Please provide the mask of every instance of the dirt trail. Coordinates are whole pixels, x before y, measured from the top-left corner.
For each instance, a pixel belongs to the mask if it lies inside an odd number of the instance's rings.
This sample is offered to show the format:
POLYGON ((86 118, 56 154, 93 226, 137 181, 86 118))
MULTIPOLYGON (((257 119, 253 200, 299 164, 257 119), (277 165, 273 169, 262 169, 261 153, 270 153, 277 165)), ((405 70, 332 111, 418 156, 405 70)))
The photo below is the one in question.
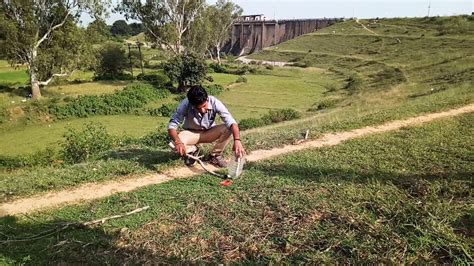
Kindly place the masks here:
MULTIPOLYGON (((86 184, 76 188, 58 192, 54 192, 4 203, 0 205, 0 217, 23 213, 27 213, 42 209, 56 207, 67 204, 82 202, 105 197, 120 192, 128 192, 149 185, 162 183, 174 179, 191 177, 205 172, 197 166, 191 168, 183 167, 171 169, 161 174, 153 174, 141 177, 101 183, 86 184)), ((247 156, 248 161, 257 161, 292 152, 310 148, 316 148, 324 146, 334 146, 344 141, 377 133, 381 133, 396 130, 408 126, 417 125, 441 118, 455 116, 467 113, 474 112, 474 103, 463 107, 443 112, 429 114, 408 119, 389 122, 378 126, 361 128, 345 132, 325 134, 320 138, 297 145, 288 145, 281 148, 277 148, 269 150, 260 150, 254 151, 247 156)), ((216 170, 214 167, 208 167, 212 170, 216 170)))

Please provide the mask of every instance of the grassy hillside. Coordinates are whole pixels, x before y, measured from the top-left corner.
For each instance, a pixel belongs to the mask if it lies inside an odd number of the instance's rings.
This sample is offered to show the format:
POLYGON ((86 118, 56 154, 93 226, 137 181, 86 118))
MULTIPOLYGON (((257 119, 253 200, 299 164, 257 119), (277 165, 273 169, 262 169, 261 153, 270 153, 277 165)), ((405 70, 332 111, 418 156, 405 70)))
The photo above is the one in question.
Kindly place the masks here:
MULTIPOLYGON (((465 264, 473 262, 472 153, 474 114, 465 115, 439 120, 422 126, 406 127, 397 131, 348 141, 337 146, 307 150, 246 165, 243 176, 228 187, 220 187, 218 178, 204 175, 185 180, 176 180, 95 201, 27 215, 0 218, 0 264, 56 264, 197 263, 315 263, 434 263, 465 264), (64 226, 69 222, 83 222, 129 211, 148 204, 150 210, 95 226, 64 226)), ((249 57, 257 59, 293 62, 295 67, 281 69, 254 65, 245 75, 247 82, 235 83, 241 77, 232 74, 212 73, 215 82, 229 86, 220 96, 238 119, 258 116, 270 109, 291 107, 304 113, 302 119, 243 131, 241 138, 248 152, 292 143, 308 130, 312 139, 324 133, 343 131, 462 106, 474 102, 473 73, 474 35, 471 17, 396 19, 347 21, 295 39, 249 57)), ((182 163, 163 146, 166 142, 162 135, 156 134, 141 142, 128 138, 118 139, 125 144, 81 163, 65 164, 57 161, 34 166, 0 170, 0 202, 35 194, 72 187, 85 183, 115 179, 127 175, 145 174, 182 163)), ((11 127, 4 127, 0 133, 2 151, 25 150, 37 143, 47 146, 68 123, 79 126, 81 118, 50 124, 54 132, 45 123, 27 122, 11 127)), ((102 122, 115 133, 128 127, 133 134, 152 129, 150 125, 162 118, 129 115, 87 117, 102 122)), ((81 95, 82 84, 90 86, 83 94, 95 94, 102 89, 89 83, 52 88, 51 94, 63 105, 66 97, 81 95)), ((168 98, 148 103, 146 108, 157 108, 163 103, 175 103, 175 94, 168 98)), ((16 102, 5 108, 21 113, 23 103, 16 102)), ((5 95, 8 100, 19 95, 5 95)), ((104 93, 110 93, 111 88, 104 88, 104 93)))

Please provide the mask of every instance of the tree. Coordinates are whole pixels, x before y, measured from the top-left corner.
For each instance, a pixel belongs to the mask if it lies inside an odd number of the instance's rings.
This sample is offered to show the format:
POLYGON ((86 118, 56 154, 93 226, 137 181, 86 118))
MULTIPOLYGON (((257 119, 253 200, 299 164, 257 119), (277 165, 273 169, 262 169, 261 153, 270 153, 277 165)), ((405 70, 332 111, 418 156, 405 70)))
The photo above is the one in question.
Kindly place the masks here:
POLYGON ((171 81, 178 83, 178 92, 185 92, 188 86, 201 84, 207 74, 207 66, 204 59, 192 53, 186 53, 177 55, 169 60, 168 62, 163 65, 164 73, 169 77, 171 81))
POLYGON ((110 31, 114 36, 126 36, 130 35, 132 31, 130 27, 125 20, 118 20, 113 23, 111 28, 110 31))
POLYGON ((211 39, 211 35, 212 27, 209 16, 210 16, 209 12, 210 8, 206 7, 202 14, 199 18, 196 18, 190 26, 188 31, 184 34, 183 39, 183 44, 188 51, 199 54, 208 54, 212 59, 212 52, 211 50, 213 42, 211 39))
POLYGON ((21 0, 0 0, 0 24, 5 35, 5 44, 8 61, 12 64, 27 64, 33 99, 41 98, 40 85, 47 85, 55 77, 68 75, 79 66, 78 60, 74 59, 81 57, 76 54, 84 49, 76 43, 81 40, 77 38, 78 29, 76 24, 82 12, 88 12, 95 17, 101 14, 109 0, 34 0, 29 1, 21 0), (74 49, 68 45, 75 45, 74 49))
POLYGON ((92 43, 97 44, 105 42, 109 37, 111 33, 108 26, 107 25, 103 19, 99 18, 97 18, 97 19, 90 23, 88 26, 86 31, 89 39, 92 43))
POLYGON ((99 54, 98 66, 95 75, 101 78, 111 79, 110 78, 114 79, 122 75, 124 70, 127 66, 127 58, 125 52, 122 48, 120 44, 111 42, 104 44, 99 54))
POLYGON ((210 21, 211 28, 210 35, 211 33, 210 39, 212 42, 215 49, 217 59, 220 65, 221 61, 220 54, 222 48, 230 38, 231 31, 230 30, 233 24, 237 18, 241 15, 243 11, 241 7, 235 4, 228 0, 218 0, 215 5, 209 7, 208 15, 207 15, 210 21))
POLYGON ((140 1, 124 1, 117 9, 122 13, 124 13, 127 19, 135 19, 141 21, 143 25, 147 30, 147 34, 150 39, 160 46, 165 46, 175 54, 183 53, 185 49, 182 44, 184 34, 188 31, 191 24, 196 18, 200 16, 205 4, 205 0, 148 0, 143 3, 140 1))
POLYGON ((146 30, 142 23, 133 23, 129 24, 131 31, 131 35, 134 36, 146 31, 146 30))

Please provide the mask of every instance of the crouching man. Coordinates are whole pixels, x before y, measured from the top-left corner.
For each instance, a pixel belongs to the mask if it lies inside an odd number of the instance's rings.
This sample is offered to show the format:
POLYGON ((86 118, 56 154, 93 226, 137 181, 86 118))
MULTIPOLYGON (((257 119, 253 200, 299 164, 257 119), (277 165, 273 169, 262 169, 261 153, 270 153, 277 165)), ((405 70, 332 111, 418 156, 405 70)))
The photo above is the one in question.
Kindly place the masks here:
POLYGON ((209 163, 221 168, 226 167, 226 162, 222 156, 225 148, 233 136, 233 150, 236 156, 240 157, 245 154, 245 150, 240 140, 238 125, 223 103, 213 96, 208 96, 206 90, 201 86, 192 86, 187 93, 187 98, 181 102, 172 116, 168 125, 168 133, 173 142, 169 145, 174 147, 175 151, 184 157, 186 165, 191 166, 196 162, 185 156, 186 153, 191 154, 196 156, 199 152, 196 144, 203 143, 215 143, 210 155, 209 163), (215 120, 217 115, 219 115, 224 124, 216 125, 215 120), (183 130, 178 135, 177 128, 183 122, 183 130))

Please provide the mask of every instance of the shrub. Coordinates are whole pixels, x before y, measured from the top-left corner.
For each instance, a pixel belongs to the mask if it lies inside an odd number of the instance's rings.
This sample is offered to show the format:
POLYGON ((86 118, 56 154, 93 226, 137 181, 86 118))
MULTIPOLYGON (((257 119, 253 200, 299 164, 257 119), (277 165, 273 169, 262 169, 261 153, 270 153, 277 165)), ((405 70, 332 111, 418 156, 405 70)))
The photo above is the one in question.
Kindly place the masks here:
POLYGON ((218 63, 213 62, 209 64, 209 69, 216 73, 228 73, 228 70, 226 66, 222 64, 218 64, 218 63))
POLYGON ((268 70, 274 70, 274 66, 272 65, 267 65, 264 67, 268 70))
POLYGON ((359 89, 360 89, 361 85, 362 85, 362 81, 356 76, 351 76, 346 79, 346 84, 343 88, 349 91, 355 91, 359 89))
POLYGON ((72 164, 82 162, 95 157, 104 152, 112 148, 114 142, 112 137, 108 133, 103 125, 96 123, 91 123, 86 125, 82 131, 77 131, 73 129, 69 129, 64 136, 65 140, 62 144, 62 157, 65 162, 72 164))
POLYGON ((124 113, 131 113, 134 109, 142 107, 151 101, 157 99, 161 99, 165 98, 169 95, 169 91, 164 89, 158 90, 147 84, 137 84, 135 85, 131 85, 122 90, 115 93, 98 96, 93 95, 85 96, 81 96, 63 106, 53 105, 49 107, 49 113, 53 115, 58 119, 64 119, 72 117, 87 117, 93 115, 108 115, 124 113))
POLYGON ((272 110, 268 112, 270 113, 264 115, 259 118, 252 118, 244 119, 239 122, 239 129, 244 130, 252 128, 259 127, 267 125, 284 121, 292 120, 300 118, 301 114, 297 111, 292 109, 280 109, 276 110, 272 110))
POLYGON ((156 86, 161 86, 165 84, 169 81, 168 77, 163 74, 155 73, 151 74, 140 74, 137 76, 137 80, 141 80, 146 81, 156 86))
POLYGON ((110 78, 117 78, 122 77, 123 71, 127 66, 127 59, 125 53, 120 44, 114 43, 108 42, 110 43, 106 43, 99 53, 98 65, 96 68, 96 73, 95 73, 97 77, 110 78))
POLYGON ((245 76, 239 76, 236 81, 236 83, 247 83, 248 81, 247 77, 245 76))
POLYGON ((147 146, 161 148, 167 148, 168 146, 169 139, 168 134, 166 131, 157 131, 148 134, 143 137, 139 140, 139 142, 147 146))
POLYGON ((45 148, 47 149, 36 152, 32 154, 19 156, 4 156, 0 155, 0 168, 4 168, 11 169, 24 167, 45 166, 51 165, 57 159, 57 155, 55 150, 51 148, 45 148))
POLYGON ((265 126, 267 124, 262 119, 258 118, 249 118, 241 120, 238 124, 240 130, 245 130, 253 128, 265 126))
POLYGON ((342 101, 342 99, 340 98, 328 97, 330 98, 324 98, 318 102, 312 105, 315 106, 309 109, 307 110, 309 111, 316 111, 328 109, 335 107, 338 103, 342 101))
POLYGON ((208 94, 211 95, 216 96, 220 94, 224 91, 224 87, 222 85, 218 84, 213 84, 205 86, 205 88, 208 94))
POLYGON ((178 83, 178 92, 185 92, 187 87, 193 85, 198 85, 202 83, 207 74, 208 69, 204 59, 192 53, 186 53, 184 54, 175 56, 165 63, 162 66, 166 75, 168 76, 171 81, 178 83))
POLYGON ((179 103, 186 98, 186 95, 182 94, 180 95, 179 95, 175 97, 174 96, 174 100, 178 102, 179 103))
POLYGON ((268 114, 264 115, 261 119, 265 121, 271 121, 271 123, 276 123, 290 120, 297 119, 301 117, 301 114, 297 111, 293 109, 286 109, 270 110, 268 114))
POLYGON ((169 104, 163 104, 160 108, 154 109, 153 113, 149 113, 152 115, 159 115, 165 117, 170 117, 176 109, 177 108, 177 104, 176 103, 173 103, 169 104))

